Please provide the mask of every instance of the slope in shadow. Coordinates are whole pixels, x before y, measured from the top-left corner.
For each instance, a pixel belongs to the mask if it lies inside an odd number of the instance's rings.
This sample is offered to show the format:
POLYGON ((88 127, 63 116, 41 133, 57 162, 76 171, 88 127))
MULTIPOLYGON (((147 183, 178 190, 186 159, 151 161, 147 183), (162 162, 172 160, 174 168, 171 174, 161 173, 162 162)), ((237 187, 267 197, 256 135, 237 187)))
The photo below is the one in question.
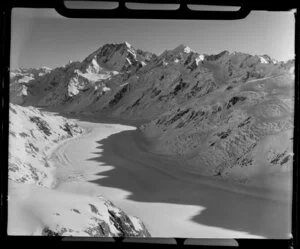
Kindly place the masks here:
POLYGON ((287 204, 232 192, 201 183, 201 177, 192 175, 181 170, 178 166, 175 159, 167 156, 156 155, 147 151, 147 143, 138 130, 134 131, 125 131, 112 135, 107 138, 97 142, 103 151, 95 154, 98 156, 88 159, 114 166, 112 170, 98 174, 106 177, 91 181, 102 186, 117 188, 131 192, 127 199, 139 202, 166 203, 185 205, 193 205, 206 208, 190 219, 200 224, 228 229, 271 238, 287 238, 290 227, 290 206, 287 204))

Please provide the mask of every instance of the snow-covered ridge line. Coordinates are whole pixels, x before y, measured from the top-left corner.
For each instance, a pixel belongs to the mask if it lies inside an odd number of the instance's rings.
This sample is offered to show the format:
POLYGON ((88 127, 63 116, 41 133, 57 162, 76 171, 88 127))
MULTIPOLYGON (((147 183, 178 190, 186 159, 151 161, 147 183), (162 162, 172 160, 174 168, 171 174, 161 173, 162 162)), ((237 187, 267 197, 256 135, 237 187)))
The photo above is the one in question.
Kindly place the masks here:
MULTIPOLYGON (((44 86, 44 90, 43 98, 39 98, 38 104, 43 105, 50 105, 67 100, 62 96, 73 97, 77 95, 82 91, 99 82, 107 81, 113 79, 115 75, 120 74, 124 71, 136 70, 140 67, 144 67, 152 62, 156 60, 156 55, 136 49, 127 42, 117 44, 105 44, 81 62, 71 62, 65 66, 53 69, 45 67, 34 69, 26 69, 22 68, 18 70, 11 70, 11 86, 12 103, 23 104, 26 99, 30 99, 31 92, 40 92, 42 86, 44 86), (66 96, 60 93, 65 90, 63 81, 68 88, 66 96), (27 88, 32 88, 28 92, 27 88)), ((186 64, 194 63, 190 68, 194 68, 205 62, 206 60, 213 61, 224 56, 230 58, 241 57, 250 55, 240 52, 232 52, 224 51, 217 54, 208 55, 204 54, 199 54, 186 45, 181 44, 175 48, 164 52, 158 57, 162 59, 163 66, 167 66, 171 62, 181 64, 186 64)), ((267 55, 253 55, 254 60, 258 60, 255 63, 266 65, 280 65, 283 63, 271 58, 267 55)))

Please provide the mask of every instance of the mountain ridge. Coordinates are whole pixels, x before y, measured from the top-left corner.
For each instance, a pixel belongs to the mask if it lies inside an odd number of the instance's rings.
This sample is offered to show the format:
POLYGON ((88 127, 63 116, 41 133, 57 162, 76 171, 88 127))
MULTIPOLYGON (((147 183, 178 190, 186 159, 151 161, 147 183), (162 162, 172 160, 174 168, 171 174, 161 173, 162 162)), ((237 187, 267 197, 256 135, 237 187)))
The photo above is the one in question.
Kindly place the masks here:
MULTIPOLYGON (((206 175, 229 177, 245 182, 255 174, 251 170, 245 175, 240 169, 245 166, 259 172, 259 163, 263 162, 264 168, 270 167, 272 173, 291 169, 291 154, 292 147, 289 141, 292 129, 294 66, 294 60, 279 62, 266 55, 251 55, 246 53, 223 51, 217 54, 210 55, 197 53, 183 43, 171 50, 165 50, 159 56, 138 50, 126 42, 118 44, 105 44, 86 57, 82 62, 74 62, 62 68, 53 69, 50 73, 27 83, 27 95, 21 96, 20 104, 56 108, 62 112, 75 113, 88 113, 95 116, 105 113, 109 116, 135 120, 148 120, 140 129, 146 137, 154 139, 153 150, 157 153, 165 153, 178 156, 182 159, 185 165, 206 175), (254 159, 260 152, 256 149, 266 143, 269 149, 267 158, 263 157, 257 163, 254 159), (274 147, 270 141, 278 141, 283 138, 282 147, 274 147), (275 165, 271 163, 277 155, 285 162, 275 165), (264 141, 269 135, 269 142, 264 141), (240 142, 239 137, 243 138, 240 142)), ((13 97, 16 93, 11 91, 13 97)))

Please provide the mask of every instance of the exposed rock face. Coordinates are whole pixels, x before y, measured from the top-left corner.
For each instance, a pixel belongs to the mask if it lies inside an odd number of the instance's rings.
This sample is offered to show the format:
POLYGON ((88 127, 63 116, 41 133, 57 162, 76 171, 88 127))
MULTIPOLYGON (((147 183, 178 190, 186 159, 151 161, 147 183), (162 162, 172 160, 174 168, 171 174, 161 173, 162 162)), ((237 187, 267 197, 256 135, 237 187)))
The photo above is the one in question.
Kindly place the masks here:
POLYGON ((97 237, 118 236, 132 236, 145 237, 150 235, 143 223, 138 218, 126 215, 123 211, 116 207, 109 201, 100 196, 94 197, 64 193, 51 188, 55 185, 56 181, 53 177, 54 166, 51 165, 48 160, 50 150, 59 143, 69 138, 75 137, 84 132, 78 125, 71 121, 64 118, 47 113, 42 112, 33 107, 22 107, 14 104, 10 104, 9 145, 9 170, 10 190, 9 195, 12 202, 10 212, 14 212, 19 205, 26 209, 28 205, 32 205, 37 210, 34 219, 42 220, 43 228, 38 235, 61 236, 93 236, 97 237))
POLYGON ((52 70, 51 74, 45 75, 40 82, 31 81, 25 103, 52 106, 58 104, 62 111, 77 112, 89 112, 95 115, 99 112, 122 118, 148 120, 140 129, 145 135, 154 141, 152 151, 178 156, 181 160, 182 166, 205 175, 223 176, 245 182, 255 174, 273 174, 291 170, 292 162, 293 113, 294 93, 294 61, 279 62, 266 55, 259 56, 236 52, 232 53, 225 51, 215 55, 199 54, 186 46, 181 45, 172 50, 167 50, 158 56, 135 49, 127 43, 105 45, 90 55, 82 62, 73 67, 68 68, 66 73, 61 69, 52 70), (67 77, 80 72, 87 80, 83 88, 77 87, 77 93, 66 97, 64 93, 69 80, 57 80, 58 84, 47 92, 32 90, 38 87, 48 86, 48 82, 41 85, 42 81, 49 82, 48 77, 67 77), (110 75, 103 78, 103 74, 110 75))

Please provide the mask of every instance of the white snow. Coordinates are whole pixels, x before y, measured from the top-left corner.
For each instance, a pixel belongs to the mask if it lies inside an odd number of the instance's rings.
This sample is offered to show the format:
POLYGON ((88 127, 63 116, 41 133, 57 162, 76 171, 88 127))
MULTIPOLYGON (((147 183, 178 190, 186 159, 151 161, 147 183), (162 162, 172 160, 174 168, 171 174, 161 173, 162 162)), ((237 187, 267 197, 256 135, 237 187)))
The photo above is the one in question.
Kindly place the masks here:
POLYGON ((52 68, 44 66, 41 68, 48 71, 51 71, 52 69, 52 68))
POLYGON ((27 83, 35 78, 32 77, 30 76, 25 76, 17 81, 20 83, 27 83))
POLYGON ((126 82, 122 84, 121 83, 120 87, 125 87, 123 86, 128 85, 128 82, 126 82))
POLYGON ((32 80, 34 79, 33 75, 28 75, 30 76, 25 76, 17 81, 20 83, 27 83, 32 80))
POLYGON ((94 69, 97 73, 99 72, 101 68, 97 62, 95 57, 94 59, 93 57, 92 61, 92 65, 94 69))
POLYGON ((133 224, 135 228, 140 230, 143 229, 140 223, 140 220, 137 218, 133 216, 131 216, 129 217, 133 224))
POLYGON ((96 74, 100 73, 103 69, 98 63, 96 59, 96 55, 95 55, 92 60, 88 67, 87 66, 86 72, 92 74, 96 74))
MULTIPOLYGON (((123 214, 120 209, 116 207, 106 199, 99 195, 100 192, 88 193, 89 186, 85 194, 72 188, 72 191, 61 191, 59 186, 64 183, 73 183, 84 188, 88 182, 80 182, 83 178, 81 172, 74 170, 73 166, 68 165, 73 159, 69 158, 64 152, 66 143, 61 143, 57 147, 59 141, 66 140, 70 136, 63 126, 67 123, 72 126, 71 130, 75 137, 71 140, 76 140, 75 136, 83 131, 72 122, 61 117, 43 113, 32 107, 22 107, 10 104, 10 123, 9 167, 8 216, 8 226, 7 231, 9 235, 40 235, 45 227, 64 236, 90 236, 99 232, 99 224, 103 222, 108 226, 109 230, 107 236, 119 236, 120 230, 112 220, 111 210, 118 216, 123 214), (32 121, 32 117, 49 127, 51 134, 45 135, 44 130, 37 126, 36 121, 32 121), (39 151, 29 150, 28 142, 40 150, 39 151), (59 165, 55 165, 55 160, 59 160, 59 165), (62 173, 67 171, 66 176, 62 173), (57 153, 52 154, 57 150, 57 153)), ((132 218, 132 222, 136 231, 142 230, 142 228, 137 218, 132 218)), ((89 170, 88 160, 85 164, 89 170)), ((76 155, 80 158, 81 152, 76 155)), ((132 234, 137 234, 133 229, 132 234)), ((103 136, 103 132, 99 134, 103 136)))
POLYGON ((104 86, 102 89, 102 91, 106 92, 112 90, 108 87, 104 86))
POLYGON ((78 82, 74 81, 76 80, 71 80, 69 84, 68 85, 68 96, 74 96, 78 94, 79 92, 78 86, 78 82))
MULTIPOLYGON (((36 109, 32 107, 27 108, 16 105, 10 104, 10 123, 9 130, 15 134, 15 136, 10 134, 9 142, 9 165, 14 169, 9 171, 9 179, 16 181, 23 182, 36 183, 43 186, 51 186, 51 177, 48 176, 52 169, 45 166, 46 163, 44 159, 46 151, 49 151, 49 146, 54 146, 58 141, 68 137, 68 133, 60 127, 66 124, 66 120, 60 117, 55 117, 52 115, 44 115, 36 109), (49 128, 50 134, 46 134, 35 122, 29 119, 33 117, 41 122, 39 123, 45 123, 45 126, 49 128)), ((77 131, 79 132, 82 130, 78 128, 77 131)))
POLYGON ((27 92, 27 87, 23 85, 22 88, 21 95, 23 95, 27 96, 28 95, 27 92))
POLYGON ((18 76, 18 74, 14 72, 10 72, 10 78, 15 77, 17 74, 18 76))
POLYGON ((129 58, 126 58, 127 62, 131 65, 132 65, 131 60, 130 62, 129 58))
POLYGON ((260 60, 260 62, 264 64, 268 64, 269 63, 263 56, 259 56, 260 60))
POLYGON ((271 63, 276 64, 279 62, 277 60, 273 59, 268 56, 259 56, 260 60, 261 63, 266 64, 271 63))
POLYGON ((192 52, 192 49, 190 47, 186 46, 184 49, 185 54, 186 53, 188 53, 192 52))
POLYGON ((203 54, 199 55, 195 60, 197 65, 199 64, 199 62, 203 61, 205 57, 204 56, 203 54))
POLYGON ((133 51, 135 50, 129 49, 128 52, 132 54, 135 59, 136 59, 137 56, 135 52, 133 51))
POLYGON ((147 65, 146 64, 144 61, 141 61, 141 63, 143 67, 147 65))
POLYGON ((133 55, 133 56, 135 60, 137 56, 132 46, 130 46, 132 45, 127 42, 125 42, 125 44, 127 47, 128 48, 127 51, 133 55))
POLYGON ((290 68, 289 73, 292 74, 292 78, 295 79, 295 71, 294 73, 295 67, 294 66, 290 68))
MULTIPOLYGON (((50 189, 45 188, 31 184, 18 184, 10 181, 9 186, 10 200, 8 204, 9 209, 8 222, 8 235, 30 235, 34 234, 39 235, 42 231, 43 227, 47 227, 53 231, 64 231, 63 235, 80 236, 89 237, 88 229, 97 229, 100 223, 105 222, 109 228, 110 232, 109 236, 117 236, 119 233, 115 225, 111 220, 111 216, 109 212, 110 206, 105 199, 94 196, 50 189), (97 213, 93 212, 90 205, 97 209, 97 213)), ((135 224, 139 224, 138 221, 131 221, 135 224)), ((135 230, 139 230, 141 226, 137 226, 135 230)), ((118 208, 113 208, 117 210, 118 208)))
POLYGON ((75 70, 76 73, 81 76, 85 78, 91 82, 93 83, 97 81, 109 79, 111 76, 109 72, 109 71, 102 73, 91 73, 93 72, 82 73, 81 71, 77 70, 75 70))
POLYGON ((129 48, 131 48, 131 44, 126 41, 125 40, 125 45, 129 48))

